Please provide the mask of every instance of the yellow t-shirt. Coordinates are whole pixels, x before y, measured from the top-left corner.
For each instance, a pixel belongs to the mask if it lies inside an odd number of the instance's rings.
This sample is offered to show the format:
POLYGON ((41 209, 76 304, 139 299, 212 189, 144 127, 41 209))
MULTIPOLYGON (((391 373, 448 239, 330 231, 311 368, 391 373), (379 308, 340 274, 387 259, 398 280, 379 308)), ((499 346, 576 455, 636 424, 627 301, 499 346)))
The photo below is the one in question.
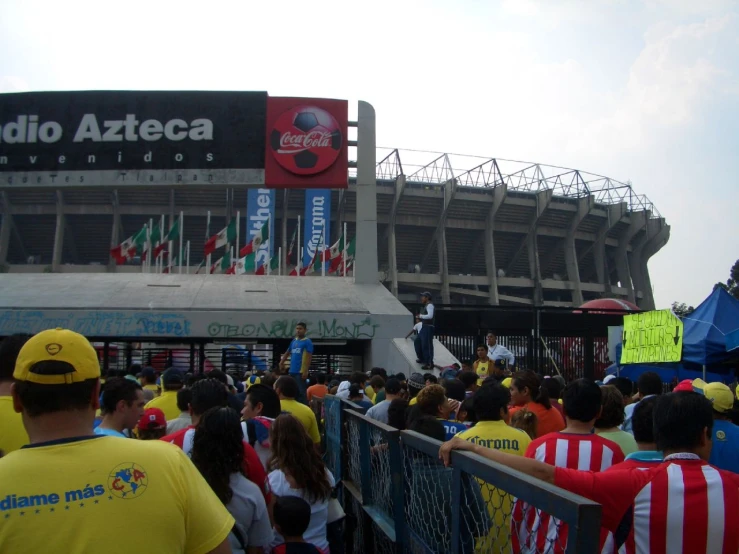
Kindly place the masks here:
POLYGON ((21 414, 15 412, 11 396, 0 396, 0 450, 7 454, 20 448, 29 443, 29 439, 22 422, 21 414))
POLYGON ((204 554, 222 543, 231 531, 234 520, 186 455, 176 446, 159 441, 140 441, 102 436, 46 443, 16 451, 0 459, 0 482, 4 483, 0 502, 0 552, 43 552, 50 544, 61 545, 64 551, 78 554, 147 552, 204 554), (125 529, 140 529, 141 522, 156 522, 154 528, 167 532, 121 532, 125 529))
POLYGON ((376 394, 373 387, 368 385, 365 389, 365 395, 370 401, 374 403, 375 394, 376 394))
POLYGON ((307 406, 295 400, 281 399, 281 411, 295 416, 303 425, 314 443, 320 443, 320 437, 316 417, 313 411, 307 406))
MULTIPOLYGON (((491 530, 487 537, 482 537, 476 540, 476 552, 509 552, 511 548, 510 530, 511 524, 511 515, 513 508, 511 495, 501 495, 498 490, 482 480, 477 480, 480 484, 483 498, 487 504, 489 514, 493 523, 491 530)), ((504 421, 481 421, 468 430, 460 432, 457 436, 467 441, 506 453, 523 456, 532 440, 524 431, 508 426, 504 421)))
POLYGON ((152 408, 158 408, 163 411, 164 414, 167 421, 178 418, 181 412, 177 405, 177 391, 163 391, 159 397, 156 397, 145 405, 145 409, 152 408))
POLYGON ((474 369, 478 376, 478 386, 482 386, 484 379, 489 376, 489 370, 491 365, 491 361, 489 360, 475 360, 474 365, 474 369))

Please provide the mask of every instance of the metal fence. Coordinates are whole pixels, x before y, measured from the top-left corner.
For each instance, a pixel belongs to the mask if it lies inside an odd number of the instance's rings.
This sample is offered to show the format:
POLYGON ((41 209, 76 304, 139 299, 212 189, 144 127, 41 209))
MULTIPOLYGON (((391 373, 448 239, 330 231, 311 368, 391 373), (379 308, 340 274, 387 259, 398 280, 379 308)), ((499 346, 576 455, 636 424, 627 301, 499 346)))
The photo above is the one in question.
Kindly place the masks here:
POLYGON ((568 554, 598 552, 601 508, 598 504, 475 455, 463 452, 453 452, 451 467, 447 468, 438 460, 440 442, 410 431, 402 432, 366 417, 350 403, 328 395, 325 400, 327 463, 343 490, 340 497, 347 515, 346 537, 347 551, 391 553, 492 553, 511 552, 514 541, 528 554, 564 552, 568 554))

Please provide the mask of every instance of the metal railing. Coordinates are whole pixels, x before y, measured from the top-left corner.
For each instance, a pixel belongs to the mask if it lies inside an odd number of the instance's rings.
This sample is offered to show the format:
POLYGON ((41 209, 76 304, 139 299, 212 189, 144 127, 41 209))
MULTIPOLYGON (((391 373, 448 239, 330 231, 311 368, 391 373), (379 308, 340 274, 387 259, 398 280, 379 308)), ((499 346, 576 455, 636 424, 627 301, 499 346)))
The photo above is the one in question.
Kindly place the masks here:
POLYGON ((360 552, 488 553, 511 552, 513 541, 526 541, 527 536, 541 537, 538 545, 535 540, 519 551, 530 553, 590 553, 598 551, 601 509, 598 504, 470 453, 453 452, 451 467, 445 467, 438 459, 440 442, 414 432, 400 431, 366 417, 350 403, 328 395, 325 401, 327 463, 343 490, 340 496, 347 518, 346 534, 347 551, 360 552))

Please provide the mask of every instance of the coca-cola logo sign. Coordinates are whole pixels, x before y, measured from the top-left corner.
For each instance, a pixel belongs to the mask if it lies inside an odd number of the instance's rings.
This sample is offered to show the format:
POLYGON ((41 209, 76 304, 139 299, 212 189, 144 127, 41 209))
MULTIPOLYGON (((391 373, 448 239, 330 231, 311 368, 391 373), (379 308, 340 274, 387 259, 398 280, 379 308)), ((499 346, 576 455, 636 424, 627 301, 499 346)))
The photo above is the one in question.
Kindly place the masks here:
POLYGON ((332 114, 326 110, 315 106, 300 105, 287 110, 279 116, 270 134, 270 150, 277 161, 285 170, 298 175, 312 175, 320 173, 332 166, 337 159, 341 150, 343 138, 340 126, 332 114))

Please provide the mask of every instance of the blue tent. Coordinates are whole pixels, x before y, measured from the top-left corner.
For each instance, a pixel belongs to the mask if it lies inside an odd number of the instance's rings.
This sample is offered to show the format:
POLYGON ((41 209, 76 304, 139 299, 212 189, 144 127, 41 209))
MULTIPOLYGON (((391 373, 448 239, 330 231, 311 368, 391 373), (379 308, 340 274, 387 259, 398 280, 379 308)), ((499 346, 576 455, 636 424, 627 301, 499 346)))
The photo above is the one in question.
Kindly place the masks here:
POLYGON ((684 327, 682 363, 710 366, 723 363, 736 357, 735 353, 727 353, 727 335, 739 329, 739 300, 735 299, 722 288, 717 288, 712 294, 697 307, 695 311, 683 319, 684 327))
POLYGON ((678 382, 687 379, 703 378, 708 382, 723 382, 727 384, 733 383, 734 379, 733 374, 725 373, 718 373, 707 371, 704 378, 702 369, 691 369, 685 368, 682 364, 672 363, 648 365, 650 364, 626 364, 619 367, 617 364, 613 364, 604 371, 606 375, 616 375, 628 378, 633 381, 636 382, 642 373, 649 371, 659 374, 663 383, 669 383, 675 378, 678 382))

